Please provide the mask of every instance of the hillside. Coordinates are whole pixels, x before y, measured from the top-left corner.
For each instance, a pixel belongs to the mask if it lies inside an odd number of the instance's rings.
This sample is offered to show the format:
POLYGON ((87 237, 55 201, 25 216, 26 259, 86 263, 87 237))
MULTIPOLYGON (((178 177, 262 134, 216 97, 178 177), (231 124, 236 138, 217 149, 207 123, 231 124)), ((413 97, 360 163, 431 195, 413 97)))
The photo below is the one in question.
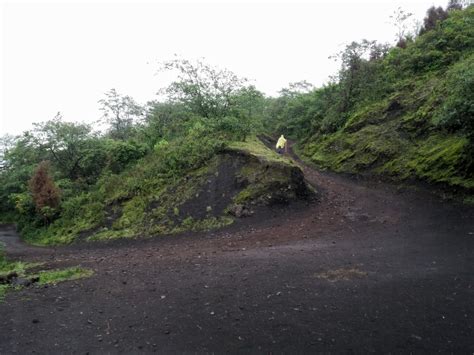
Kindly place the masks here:
MULTIPOLYGON (((266 147, 254 137, 246 141, 231 143, 209 154, 207 159, 196 167, 182 169, 179 176, 165 177, 161 171, 164 158, 158 153, 150 153, 122 173, 106 175, 85 193, 64 202, 60 217, 44 227, 27 222, 20 224, 20 229, 25 239, 32 244, 43 245, 52 245, 83 241, 91 241, 154 236, 179 233, 187 231, 204 231, 219 228, 233 223, 238 218, 251 216, 257 209, 276 204, 287 204, 292 201, 311 198, 313 192, 305 182, 301 170, 288 159, 280 156, 266 147)), ((174 149, 168 146, 168 153, 174 149)))
POLYGON ((279 130, 290 132, 294 138, 300 141, 299 152, 319 167, 339 172, 368 175, 382 175, 395 180, 421 180, 465 194, 470 201, 474 186, 474 5, 467 9, 449 11, 446 19, 438 21, 435 26, 413 40, 409 40, 403 48, 395 47, 388 50, 372 42, 351 43, 341 55, 342 65, 338 81, 308 93, 288 95, 277 99, 274 105, 274 112, 279 118, 279 130))
MULTIPOLYGON (((199 61, 175 58, 159 64, 158 72, 173 70, 175 81, 159 90, 155 100, 141 104, 111 88, 98 103, 103 114, 98 125, 69 121, 59 113, 53 119, 37 123, 19 136, 0 136, 0 353, 90 354, 209 353, 336 353, 421 353, 474 354, 473 329, 474 217, 474 6, 465 8, 466 1, 450 0, 447 9, 431 7, 417 32, 404 31, 409 13, 397 8, 398 33, 395 46, 368 40, 350 43, 335 56, 342 66, 325 86, 316 89, 306 81, 291 83, 275 97, 267 97, 242 77, 199 61)), ((238 40, 218 43, 234 57, 241 41, 246 47, 239 52, 261 69, 256 58, 269 48, 248 45, 258 32, 237 26, 210 10, 213 20, 201 29, 197 8, 180 5, 176 17, 168 16, 198 48, 205 48, 202 38, 223 18, 219 31, 229 40, 235 28, 238 40), (189 8, 200 24, 194 27, 185 13, 189 8)), ((261 26, 262 19, 250 5, 246 13, 279 42, 274 49, 292 54, 285 39, 323 54, 319 41, 337 42, 334 36, 299 25, 290 32, 277 15, 274 27, 261 26)), ((374 3, 360 3, 329 12, 326 3, 313 7, 335 25, 344 19, 344 28, 351 28, 343 11, 348 9, 355 24, 374 18, 374 3)), ((126 38, 115 36, 121 46, 136 54, 145 42, 147 51, 153 46, 165 54, 170 31, 153 32, 158 42, 131 35, 134 25, 124 29, 137 46, 126 46, 126 38)), ((86 31, 103 40, 125 23, 111 5, 115 27, 102 16, 97 16, 106 33, 92 27, 86 31)), ((143 24, 168 15, 137 4, 153 17, 139 17, 140 12, 126 11, 143 24)), ((308 8, 288 4, 288 18, 301 21, 308 8)), ((121 70, 145 88, 146 83, 136 65, 121 70)), ((106 53, 84 40, 94 53, 84 52, 92 62, 106 53)), ((31 90, 42 100, 47 96, 60 102, 64 97, 31 90)), ((76 39, 83 40, 82 22, 73 26, 76 39)), ((281 66, 278 80, 295 69, 281 66)), ((69 34, 66 17, 60 19, 62 33, 69 34)), ((84 76, 92 93, 95 87, 90 75, 84 76)), ((60 85, 68 99, 81 101, 60 85)), ((71 85, 81 85, 72 76, 64 75, 71 85)), ((115 70, 121 63, 101 60, 115 70)), ((95 18, 94 7, 86 7, 91 19, 95 18)), ((236 2, 231 11, 243 14, 236 2)), ((186 50, 184 40, 175 42, 186 50)), ((77 67, 59 57, 70 68, 77 67)), ((100 49, 109 50, 106 40, 100 49)), ((43 59, 53 57, 47 50, 43 59)))
POLYGON ((302 158, 323 169, 353 174, 384 176, 396 181, 422 181, 447 190, 468 202, 473 202, 474 180, 474 5, 464 9, 457 6, 446 9, 430 9, 420 34, 400 38, 396 47, 365 40, 350 43, 336 55, 342 66, 332 81, 321 88, 311 89, 307 82, 293 83, 275 98, 267 97, 244 79, 225 69, 214 68, 202 62, 177 59, 165 62, 160 70, 171 70, 177 73, 175 81, 161 91, 167 95, 162 101, 152 101, 143 106, 111 89, 99 103, 107 130, 97 133, 90 124, 66 122, 59 113, 53 120, 33 125, 33 129, 15 137, 3 136, 0 143, 0 222, 16 223, 25 241, 42 245, 159 235, 214 229, 231 224, 236 218, 252 215, 258 206, 309 198, 312 192, 305 182, 301 170, 288 159, 271 151, 275 141, 266 142, 270 149, 255 138, 265 132, 289 135, 296 143, 296 149, 302 158))

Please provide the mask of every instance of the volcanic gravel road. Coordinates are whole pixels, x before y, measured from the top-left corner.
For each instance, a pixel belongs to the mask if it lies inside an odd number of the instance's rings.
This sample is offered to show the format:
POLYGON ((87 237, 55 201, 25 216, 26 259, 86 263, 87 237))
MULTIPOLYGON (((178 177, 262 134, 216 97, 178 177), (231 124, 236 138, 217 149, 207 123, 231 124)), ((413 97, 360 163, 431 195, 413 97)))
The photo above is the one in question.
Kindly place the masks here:
POLYGON ((9 293, 0 307, 0 353, 49 353, 224 352, 317 352, 474 353, 473 313, 474 208, 444 201, 424 192, 398 189, 393 186, 371 181, 361 181, 325 173, 303 166, 306 178, 321 191, 319 201, 306 205, 294 205, 257 214, 221 231, 105 244, 81 245, 52 249, 29 248, 15 240, 14 231, 3 226, 0 238, 6 242, 10 258, 45 261, 49 267, 79 265, 95 270, 93 277, 46 287, 32 286, 21 291, 9 293))

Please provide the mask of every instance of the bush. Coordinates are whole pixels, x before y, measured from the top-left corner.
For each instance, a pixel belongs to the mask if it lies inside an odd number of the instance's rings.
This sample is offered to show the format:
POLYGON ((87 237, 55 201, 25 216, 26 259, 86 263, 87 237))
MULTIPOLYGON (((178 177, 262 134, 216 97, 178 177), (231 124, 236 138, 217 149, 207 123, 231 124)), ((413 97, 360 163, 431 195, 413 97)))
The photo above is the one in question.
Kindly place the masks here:
POLYGON ((125 141, 109 140, 106 145, 108 164, 108 168, 114 173, 118 173, 124 170, 128 166, 144 156, 147 152, 147 146, 136 142, 125 141))
POLYGON ((447 74, 445 89, 446 95, 440 109, 434 118, 434 123, 439 126, 447 129, 451 131, 463 131, 469 134, 474 131, 474 55, 471 56, 453 66, 453 67, 447 74))
POLYGON ((45 222, 51 221, 55 215, 59 206, 60 200, 60 192, 52 179, 49 175, 49 162, 43 161, 38 166, 33 176, 29 182, 29 187, 36 210, 39 215, 42 216, 45 222))

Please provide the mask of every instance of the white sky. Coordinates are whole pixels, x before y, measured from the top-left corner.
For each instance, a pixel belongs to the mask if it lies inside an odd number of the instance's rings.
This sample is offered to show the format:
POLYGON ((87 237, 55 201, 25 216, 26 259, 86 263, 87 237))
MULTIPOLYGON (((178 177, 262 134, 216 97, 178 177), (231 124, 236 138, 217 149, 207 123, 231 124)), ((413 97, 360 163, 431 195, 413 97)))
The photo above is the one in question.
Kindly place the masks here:
POLYGON ((0 134, 18 134, 32 127, 32 123, 52 119, 59 110, 66 120, 93 122, 101 116, 97 102, 110 88, 116 88, 119 93, 130 95, 141 103, 154 99, 157 90, 167 84, 170 79, 156 74, 157 62, 170 59, 176 54, 189 59, 204 57, 208 63, 231 70, 239 75, 253 80, 258 89, 273 96, 290 82, 306 80, 320 87, 339 66, 327 57, 343 48, 344 44, 365 38, 394 43, 395 29, 389 22, 389 17, 398 6, 414 14, 421 21, 430 5, 445 6, 447 1, 427 0, 399 1, 395 0, 274 2, 268 1, 171 2, 157 1, 133 2, 91 1, 76 2, 68 1, 45 2, 41 1, 2 1, 0 13, 1 82, 0 93, 0 134))

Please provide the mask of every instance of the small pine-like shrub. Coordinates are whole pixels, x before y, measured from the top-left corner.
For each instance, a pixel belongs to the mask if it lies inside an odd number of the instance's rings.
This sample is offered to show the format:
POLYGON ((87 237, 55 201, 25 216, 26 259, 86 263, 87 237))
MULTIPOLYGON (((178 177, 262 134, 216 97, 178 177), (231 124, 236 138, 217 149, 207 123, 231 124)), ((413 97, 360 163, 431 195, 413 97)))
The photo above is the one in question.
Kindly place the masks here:
POLYGON ((60 201, 60 192, 53 180, 49 174, 49 162, 43 161, 38 166, 29 182, 29 187, 35 207, 36 211, 46 222, 51 220, 59 207, 60 201))

